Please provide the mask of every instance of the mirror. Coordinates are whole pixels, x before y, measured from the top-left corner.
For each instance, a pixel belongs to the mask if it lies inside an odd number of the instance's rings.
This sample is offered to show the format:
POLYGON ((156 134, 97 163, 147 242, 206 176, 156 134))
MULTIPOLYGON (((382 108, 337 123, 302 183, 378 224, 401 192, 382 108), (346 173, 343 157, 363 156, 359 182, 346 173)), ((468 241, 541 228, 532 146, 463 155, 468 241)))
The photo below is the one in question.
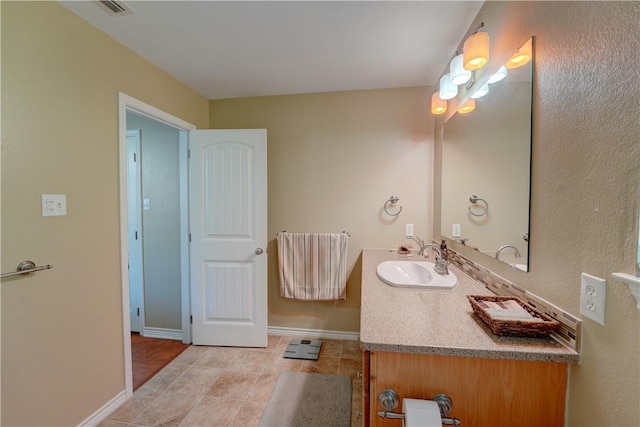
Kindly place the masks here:
MULTIPOLYGON (((456 113, 443 125, 441 208, 441 235, 460 242, 489 256, 494 257, 524 271, 528 271, 528 250, 530 187, 533 59, 523 66, 507 69, 506 78, 489 85, 489 92, 476 100, 476 109, 466 114, 456 113)), ((478 90, 481 82, 476 82, 470 91, 478 90)), ((532 38, 523 47, 530 46, 532 54, 532 38)))

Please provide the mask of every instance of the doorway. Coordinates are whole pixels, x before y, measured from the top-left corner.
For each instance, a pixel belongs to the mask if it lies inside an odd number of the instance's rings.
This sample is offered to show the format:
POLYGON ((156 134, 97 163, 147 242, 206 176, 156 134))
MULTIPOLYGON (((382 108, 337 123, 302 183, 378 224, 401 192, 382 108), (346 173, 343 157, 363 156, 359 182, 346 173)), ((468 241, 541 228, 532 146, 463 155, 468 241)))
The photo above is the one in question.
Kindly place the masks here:
MULTIPOLYGON (((266 129, 222 130, 195 130, 194 126, 121 93, 119 107, 119 140, 121 244, 125 394, 127 398, 133 395, 130 324, 130 305, 127 170, 127 114, 132 113, 177 130, 179 143, 177 152, 179 183, 179 231, 178 235, 180 264, 180 309, 181 330, 175 330, 176 338, 181 334, 183 343, 192 343, 192 328, 199 326, 198 345, 265 347, 267 343, 267 266, 265 249, 267 244, 266 191, 266 129), (191 144, 191 154, 187 144, 191 144), (193 167, 187 168, 190 161, 193 167)), ((160 198, 147 200, 142 178, 142 210, 153 210, 157 199, 162 205, 165 187, 161 185, 160 198)), ((159 328, 150 331, 148 323, 149 299, 144 296, 145 315, 141 323, 146 335, 157 333, 159 328)), ((144 131, 142 131, 142 150, 144 154, 144 131)), ((161 326, 161 333, 172 333, 161 326)), ((142 282, 149 280, 145 273, 142 282)), ((175 142, 170 145, 175 150, 175 142)))
MULTIPOLYGON (((168 338, 186 343, 191 343, 189 295, 188 214, 187 135, 195 126, 124 94, 119 93, 120 210, 121 223, 120 232, 121 246, 124 360, 125 372, 125 392, 128 399, 133 393, 132 351, 131 344, 131 325, 138 323, 142 334, 147 337, 168 338), (155 182, 145 189, 144 182, 144 166, 140 162, 142 209, 142 223, 137 231, 142 250, 142 261, 136 260, 143 273, 138 275, 143 283, 153 279, 160 291, 168 291, 164 295, 142 296, 142 303, 132 308, 130 302, 130 253, 128 194, 129 183, 127 157, 127 128, 138 127, 128 121, 146 121, 150 127, 169 129, 174 133, 173 142, 167 142, 156 156, 174 156, 171 176, 172 200, 164 197, 162 191, 157 191, 154 200, 144 192, 155 187, 162 189, 168 184, 161 182, 155 182), (170 244, 166 244, 166 235, 156 231, 156 236, 145 243, 145 222, 144 213, 158 213, 169 205, 171 221, 170 244), (162 258, 171 258, 171 281, 157 280, 159 270, 150 265, 145 269, 145 252, 154 252, 151 262, 157 266, 163 264, 162 258), (167 296, 173 303, 168 317, 160 313, 166 310, 167 296), (140 306, 140 322, 132 322, 132 316, 137 313, 140 306), (171 254, 161 253, 169 246, 171 254), (150 310, 157 312, 150 317, 150 310)), ((150 216, 147 225, 152 227, 146 230, 162 230, 163 226, 150 216)), ((141 133, 141 151, 144 152, 144 129, 141 133)), ((138 161, 144 156, 137 155, 138 161)))
POLYGON ((181 287, 180 206, 181 202, 180 185, 180 130, 132 111, 127 111, 127 167, 129 272, 131 331, 146 337, 182 340, 181 309, 181 287))

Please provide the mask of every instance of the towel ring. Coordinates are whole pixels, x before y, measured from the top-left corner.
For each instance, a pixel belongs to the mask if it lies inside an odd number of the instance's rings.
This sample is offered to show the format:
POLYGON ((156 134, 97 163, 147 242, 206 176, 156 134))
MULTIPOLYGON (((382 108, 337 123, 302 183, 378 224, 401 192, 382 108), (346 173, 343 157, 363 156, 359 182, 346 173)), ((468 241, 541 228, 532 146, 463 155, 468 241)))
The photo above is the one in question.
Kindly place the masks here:
POLYGON ((394 205, 399 201, 399 198, 393 195, 384 203, 383 209, 387 215, 392 216, 398 216, 401 212, 403 208, 404 207, 400 206, 398 212, 394 213, 389 212, 388 207, 389 204, 394 205))
POLYGON ((469 206, 468 210, 471 215, 478 217, 486 215, 488 213, 489 207, 488 203, 485 199, 480 198, 476 195, 472 195, 469 199, 469 200, 472 204, 477 205, 477 202, 481 201, 485 205, 483 206, 469 206), (476 207, 477 211, 473 212, 472 208, 476 207))

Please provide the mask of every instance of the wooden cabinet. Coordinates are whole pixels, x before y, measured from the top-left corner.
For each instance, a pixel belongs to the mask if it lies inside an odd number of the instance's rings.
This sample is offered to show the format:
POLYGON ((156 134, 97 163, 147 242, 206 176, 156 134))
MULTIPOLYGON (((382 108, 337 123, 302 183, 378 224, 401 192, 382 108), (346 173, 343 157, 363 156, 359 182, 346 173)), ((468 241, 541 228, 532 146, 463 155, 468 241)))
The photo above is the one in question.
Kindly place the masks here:
MULTIPOLYGON (((395 389, 401 401, 404 397, 427 399, 438 393, 445 393, 453 400, 453 408, 449 415, 461 419, 463 427, 514 427, 545 427, 564 426, 565 407, 568 367, 566 363, 430 355, 387 352, 365 352, 363 356, 364 367, 363 392, 363 426, 385 427, 398 427, 402 425, 400 420, 382 419, 376 413, 382 410, 378 402, 378 393, 387 388, 395 389)), ((402 403, 394 412, 402 412, 402 403)))

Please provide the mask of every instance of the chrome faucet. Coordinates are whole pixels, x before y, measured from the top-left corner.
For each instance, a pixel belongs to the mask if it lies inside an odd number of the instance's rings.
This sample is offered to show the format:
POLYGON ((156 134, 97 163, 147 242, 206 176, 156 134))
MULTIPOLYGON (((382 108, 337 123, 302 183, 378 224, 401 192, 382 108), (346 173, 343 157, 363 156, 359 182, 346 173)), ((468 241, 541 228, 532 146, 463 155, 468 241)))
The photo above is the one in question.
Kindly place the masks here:
POLYGON ((510 248, 514 249, 516 258, 520 258, 522 256, 521 255, 519 251, 515 246, 511 245, 503 245, 496 251, 495 258, 498 259, 499 259, 500 253, 505 249, 510 248))
POLYGON ((442 252, 439 246, 435 244, 427 243, 423 240, 418 237, 408 237, 418 243, 419 247, 418 255, 423 256, 426 249, 430 247, 435 249, 437 253, 436 255, 435 266, 434 270, 437 274, 444 275, 448 275, 448 262, 445 256, 443 256, 442 252))

